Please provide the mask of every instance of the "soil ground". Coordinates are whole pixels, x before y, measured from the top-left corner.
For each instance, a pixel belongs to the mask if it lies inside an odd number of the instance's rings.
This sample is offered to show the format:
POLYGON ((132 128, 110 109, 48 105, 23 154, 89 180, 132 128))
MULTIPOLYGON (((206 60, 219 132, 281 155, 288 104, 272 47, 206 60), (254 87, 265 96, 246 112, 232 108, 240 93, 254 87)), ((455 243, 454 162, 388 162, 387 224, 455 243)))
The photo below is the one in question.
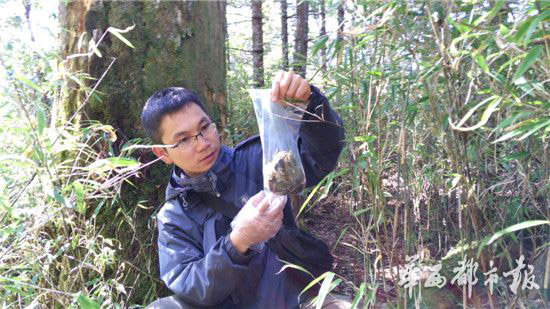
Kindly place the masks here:
MULTIPOLYGON (((330 197, 311 208, 299 221, 302 227, 306 230, 324 241, 332 251, 334 259, 334 272, 350 281, 357 287, 364 281, 363 260, 362 254, 348 245, 359 246, 359 242, 352 237, 352 233, 346 232, 340 240, 338 239, 344 229, 349 226, 349 228, 357 227, 358 225, 352 218, 342 205, 338 205, 339 201, 335 197, 330 197)), ((335 288, 335 292, 353 298, 355 291, 349 284, 342 284, 335 288)))

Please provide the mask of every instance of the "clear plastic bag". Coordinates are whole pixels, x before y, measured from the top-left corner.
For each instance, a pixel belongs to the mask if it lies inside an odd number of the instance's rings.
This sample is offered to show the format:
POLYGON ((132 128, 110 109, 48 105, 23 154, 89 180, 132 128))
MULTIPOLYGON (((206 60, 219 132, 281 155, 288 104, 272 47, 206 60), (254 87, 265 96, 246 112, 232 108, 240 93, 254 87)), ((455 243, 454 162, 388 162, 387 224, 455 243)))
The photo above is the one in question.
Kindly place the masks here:
POLYGON ((291 105, 283 106, 277 103, 271 101, 271 89, 250 89, 249 92, 253 102, 262 143, 263 157, 263 168, 264 190, 280 195, 286 195, 302 191, 305 187, 306 180, 297 145, 297 142, 300 124, 303 114, 302 110, 291 105))

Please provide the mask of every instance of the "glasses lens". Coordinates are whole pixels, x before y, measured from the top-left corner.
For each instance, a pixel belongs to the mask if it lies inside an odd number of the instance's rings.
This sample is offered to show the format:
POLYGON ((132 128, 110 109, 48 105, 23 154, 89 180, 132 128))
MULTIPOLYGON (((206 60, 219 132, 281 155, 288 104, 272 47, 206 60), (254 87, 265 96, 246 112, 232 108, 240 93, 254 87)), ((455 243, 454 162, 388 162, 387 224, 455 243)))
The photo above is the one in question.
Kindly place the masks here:
POLYGON ((211 122, 210 124, 203 128, 203 130, 198 134, 194 136, 185 138, 186 139, 181 140, 177 147, 178 147, 183 150, 188 148, 197 142, 199 137, 205 138, 205 136, 213 134, 216 130, 216 126, 215 123, 211 122))
POLYGON ((185 138, 179 143, 178 147, 181 149, 185 149, 189 147, 194 139, 195 138, 185 138))
POLYGON ((216 128, 215 122, 214 124, 213 122, 209 124, 203 131, 203 133, 208 134, 210 134, 214 132, 216 128))

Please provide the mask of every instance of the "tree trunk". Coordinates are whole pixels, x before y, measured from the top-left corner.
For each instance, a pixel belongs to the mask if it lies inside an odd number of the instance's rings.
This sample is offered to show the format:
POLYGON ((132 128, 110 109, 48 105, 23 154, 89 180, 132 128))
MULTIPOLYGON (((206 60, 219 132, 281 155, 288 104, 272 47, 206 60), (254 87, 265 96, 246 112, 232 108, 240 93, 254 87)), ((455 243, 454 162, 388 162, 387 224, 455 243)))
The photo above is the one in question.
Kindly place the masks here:
MULTIPOLYGON (((60 1, 60 23, 65 31, 61 31, 61 52, 63 59, 70 55, 88 52, 87 43, 92 38, 97 42, 105 34, 98 48, 103 56, 77 57, 65 62, 65 71, 87 73, 94 79, 84 81, 82 85, 72 80, 67 81, 67 90, 63 95, 62 104, 58 107, 61 118, 68 119, 80 108, 83 119, 98 120, 115 128, 119 139, 113 146, 116 155, 118 147, 128 139, 145 136, 140 121, 141 110, 148 97, 156 91, 166 87, 179 86, 194 90, 208 109, 211 116, 222 128, 226 127, 226 63, 224 37, 226 32, 225 1, 124 1, 81 0, 79 1, 60 1), (124 29, 133 25, 134 29, 122 35, 132 43, 134 48, 129 47, 112 33, 105 33, 109 27, 124 29), (93 87, 99 83, 96 94, 83 106, 86 87, 93 87), (84 40, 79 40, 84 32, 84 40), (98 83, 104 73, 105 77, 98 83)), ((159 296, 159 291, 163 286, 159 281, 156 242, 153 237, 155 226, 150 227, 150 220, 164 200, 164 188, 168 180, 170 167, 157 163, 142 171, 142 177, 130 179, 134 186, 124 186, 123 191, 113 207, 105 207, 98 213, 97 224, 104 227, 102 231, 111 235, 116 235, 121 244, 120 258, 133 264, 136 268, 127 268, 123 284, 133 287, 130 299, 123 300, 129 303, 143 303, 146 297, 159 296), (126 232, 120 226, 117 213, 120 209, 134 214, 136 234, 129 227, 126 232), (135 206, 145 200, 150 209, 144 209, 135 206)), ((142 163, 153 158, 151 152, 134 153, 142 163)), ((78 124, 80 115, 72 120, 78 124)))
MULTIPOLYGON (((325 0, 320 0, 320 16, 321 20, 320 37, 322 38, 326 36, 326 15, 325 0)), ((321 66, 323 70, 326 70, 326 45, 321 48, 320 53, 321 51, 321 66)))
MULTIPOLYGON (((141 109, 148 97, 155 91, 165 87, 176 86, 186 87, 195 91, 209 110, 212 117, 224 127, 226 123, 225 111, 226 99, 226 90, 225 77, 226 71, 224 38, 225 30, 225 2, 195 1, 185 2, 181 1, 155 2, 84 0, 60 3, 60 18, 63 28, 67 29, 62 38, 62 57, 85 51, 78 49, 78 42, 81 34, 85 32, 87 40, 94 38, 97 42, 109 26, 121 29, 134 25, 133 31, 123 34, 136 48, 131 48, 111 34, 107 34, 99 47, 103 57, 77 58, 69 64, 72 69, 86 72, 97 79, 105 72, 113 57, 117 59, 98 88, 101 100, 94 99, 86 106, 85 111, 89 118, 102 121, 114 126, 129 138, 144 136, 140 124, 141 109)), ((74 86, 63 102, 65 117, 74 112, 81 102, 74 94, 83 91, 81 87, 74 86)))
POLYGON ((295 50, 293 58, 293 67, 295 72, 305 77, 306 75, 307 48, 308 38, 308 1, 296 0, 297 6, 296 11, 297 19, 295 37, 295 50))
POLYGON ((338 41, 341 41, 343 37, 344 25, 344 13, 345 15, 344 6, 343 0, 342 2, 341 0, 337 8, 337 14, 338 30, 337 35, 338 41))
POLYGON ((285 0, 280 0, 281 4, 281 25, 282 47, 282 70, 287 71, 289 66, 289 62, 288 41, 288 22, 287 5, 287 1, 285 0))
POLYGON ((253 63, 254 87, 258 88, 262 88, 264 85, 264 77, 263 54, 264 53, 263 46, 263 32, 262 25, 263 27, 262 16, 262 0, 252 0, 251 6, 252 10, 252 38, 253 48, 252 46, 253 63))

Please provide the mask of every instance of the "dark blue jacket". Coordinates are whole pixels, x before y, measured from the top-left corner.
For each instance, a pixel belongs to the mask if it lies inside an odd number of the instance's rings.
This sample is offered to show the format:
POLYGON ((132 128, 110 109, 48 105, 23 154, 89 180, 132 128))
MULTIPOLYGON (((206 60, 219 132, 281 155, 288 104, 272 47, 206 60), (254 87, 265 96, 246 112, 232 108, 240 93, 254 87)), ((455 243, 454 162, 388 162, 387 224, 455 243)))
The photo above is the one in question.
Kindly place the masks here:
MULTIPOLYGON (((229 219, 203 205, 200 193, 219 194, 221 198, 241 208, 249 198, 263 189, 261 140, 256 136, 237 145, 234 149, 222 146, 218 158, 208 173, 191 178, 187 177, 179 168, 175 167, 166 190, 166 202, 157 215, 159 234, 158 242, 161 278, 170 289, 183 300, 195 306, 213 306, 217 308, 298 308, 298 296, 302 288, 284 271, 278 274, 283 264, 267 246, 258 251, 249 250, 246 254, 239 254, 229 239, 229 219)), ((334 169, 344 144, 344 131, 341 119, 330 107, 328 101, 317 88, 311 86, 312 96, 300 126, 298 145, 306 177, 306 187, 315 185, 334 169)), ((284 225, 295 225, 289 201, 284 210, 284 225)))

